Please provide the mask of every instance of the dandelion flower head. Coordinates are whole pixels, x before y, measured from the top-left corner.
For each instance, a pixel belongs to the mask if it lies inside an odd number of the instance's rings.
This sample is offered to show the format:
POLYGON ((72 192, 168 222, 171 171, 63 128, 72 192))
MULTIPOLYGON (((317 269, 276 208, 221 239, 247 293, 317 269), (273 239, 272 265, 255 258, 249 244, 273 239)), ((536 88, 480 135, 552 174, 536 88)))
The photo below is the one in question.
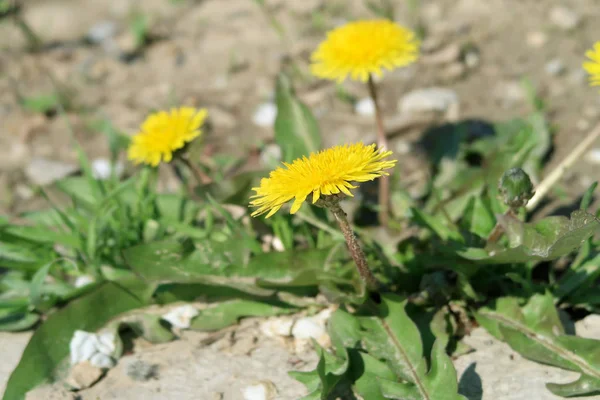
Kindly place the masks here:
POLYGON ((376 148, 375 144, 367 145, 357 143, 349 145, 336 146, 296 160, 291 163, 283 163, 284 167, 278 168, 270 173, 269 177, 261 179, 260 186, 252 189, 257 193, 252 198, 250 205, 257 208, 251 216, 257 216, 268 212, 267 219, 271 216, 290 200, 295 199, 291 208, 291 214, 296 213, 308 196, 312 195, 312 204, 316 203, 321 196, 342 193, 352 197, 350 190, 356 188, 351 182, 363 182, 373 180, 383 175, 389 175, 384 170, 391 168, 395 165, 396 160, 382 160, 393 153, 389 151, 383 151, 376 148))
POLYGON ((170 162, 175 151, 182 148, 187 143, 201 135, 201 127, 207 116, 207 109, 197 109, 190 107, 172 108, 169 112, 162 111, 149 115, 141 126, 140 131, 133 138, 128 150, 128 158, 138 164, 147 164, 155 167, 161 162, 170 162))
POLYGON ((384 68, 390 70, 410 64, 418 58, 419 44, 413 32, 389 20, 362 20, 348 23, 329 32, 326 38, 311 56, 312 63, 311 70, 315 76, 341 82, 349 76, 354 80, 367 81, 370 74, 381 76, 384 68))
POLYGON ((590 86, 600 86, 600 41, 595 43, 595 44, 593 49, 587 51, 585 55, 591 60, 583 63, 583 68, 587 71, 590 76, 590 86))

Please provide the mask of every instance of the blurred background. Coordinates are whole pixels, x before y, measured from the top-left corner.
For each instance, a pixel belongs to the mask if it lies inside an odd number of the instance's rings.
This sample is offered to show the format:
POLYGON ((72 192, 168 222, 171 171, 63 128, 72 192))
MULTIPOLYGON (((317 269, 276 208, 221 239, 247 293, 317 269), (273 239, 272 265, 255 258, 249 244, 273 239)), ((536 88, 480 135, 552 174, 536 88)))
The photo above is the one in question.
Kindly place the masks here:
MULTIPOLYGON (((362 84, 350 82, 340 85, 311 78, 308 68, 310 55, 329 29, 354 19, 390 17, 416 31, 422 39, 422 56, 417 63, 385 75, 379 86, 392 148, 399 155, 403 182, 417 195, 428 171, 422 155, 423 147, 415 145, 427 127, 471 118, 491 122, 526 116, 536 109, 545 112, 554 130, 554 148, 546 168, 552 168, 597 122, 600 112, 598 90, 590 89, 581 66, 585 51, 600 38, 600 9, 596 0, 485 0, 137 0, 32 0, 17 2, 2 0, 0 27, 0 214, 13 214, 35 207, 39 200, 33 188, 78 172, 77 156, 70 139, 72 131, 100 170, 110 155, 110 132, 132 135, 149 112, 180 105, 207 107, 210 114, 204 152, 232 157, 252 154, 238 169, 253 169, 270 157, 278 158, 278 149, 273 145, 274 97, 275 80, 280 71, 293 65, 296 93, 312 109, 319 121, 325 146, 361 140, 368 142, 375 140, 372 105, 362 84)), ((596 147, 566 176, 564 188, 554 193, 558 198, 581 192, 590 185, 600 162, 600 148, 596 147)), ((178 185, 171 169, 164 168, 161 184, 168 190, 178 185)), ((120 162, 125 170, 132 167, 122 158, 120 162)), ((476 124, 477 129, 486 130, 486 124, 476 124)))

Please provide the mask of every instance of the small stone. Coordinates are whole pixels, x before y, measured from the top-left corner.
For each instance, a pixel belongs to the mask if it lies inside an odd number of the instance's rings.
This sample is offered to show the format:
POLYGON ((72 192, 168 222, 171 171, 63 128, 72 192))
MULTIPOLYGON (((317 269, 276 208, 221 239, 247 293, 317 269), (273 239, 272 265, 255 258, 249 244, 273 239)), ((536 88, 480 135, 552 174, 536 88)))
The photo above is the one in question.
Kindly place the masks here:
POLYGON ((20 199, 24 200, 28 200, 32 199, 35 195, 35 193, 29 186, 22 184, 17 184, 15 187, 15 193, 20 199))
POLYGON ((527 34, 526 38, 526 42, 529 46, 537 49, 542 47, 546 44, 547 40, 547 36, 544 32, 538 31, 532 31, 527 34))
POLYGON ((366 97, 359 100, 358 100, 354 106, 354 110, 356 114, 363 116, 373 116, 375 113, 375 105, 373 101, 370 97, 366 97))
POLYGON ((554 76, 558 76, 564 73, 565 69, 566 69, 564 63, 559 59, 553 59, 545 65, 545 71, 550 75, 554 76))
POLYGON ((420 48, 423 53, 431 53, 437 50, 443 45, 444 41, 443 37, 439 36, 427 36, 429 37, 425 38, 421 44, 420 48))
POLYGON ((81 362, 88 361, 96 352, 96 344, 97 340, 95 335, 91 333, 79 330, 76 330, 70 343, 71 364, 75 365, 76 364, 81 362))
POLYGON ((593 164, 600 165, 600 148, 594 148, 587 153, 586 158, 587 161, 593 164))
POLYGON ((458 62, 447 66, 440 72, 440 76, 444 82, 452 82, 457 80, 465 75, 466 71, 466 66, 463 64, 458 62))
POLYGON ((325 327, 314 319, 312 318, 302 318, 297 320, 292 329, 292 335, 297 339, 317 339, 326 334, 325 327))
POLYGON ((236 127, 237 123, 235 116, 219 107, 214 107, 209 110, 209 116, 210 120, 214 125, 215 127, 219 128, 228 129, 232 129, 236 127))
POLYGON ((294 324, 294 320, 290 317, 278 317, 269 319, 261 324, 260 328, 262 333, 269 337, 275 337, 279 336, 284 337, 291 336, 292 328, 294 324))
POLYGON ((245 387, 242 391, 243 397, 244 400, 274 400, 278 393, 276 388, 274 384, 270 381, 261 381, 253 385, 245 387))
POLYGON ((571 31, 578 27, 581 21, 581 17, 577 13, 570 9, 564 6, 556 6, 551 9, 549 16, 551 22, 557 27, 566 31, 571 31))
POLYGON ((73 174, 79 170, 79 166, 72 164, 54 160, 50 160, 45 158, 34 158, 25 169, 25 173, 27 177, 33 184, 42 186, 47 185, 73 174))
POLYGON ((92 43, 96 44, 101 43, 110 38, 114 37, 118 29, 116 23, 112 21, 102 21, 97 23, 90 28, 87 35, 87 39, 92 43))
POLYGON ((412 149, 412 147, 410 143, 404 140, 398 140, 395 145, 395 151, 396 153, 401 155, 405 155, 410 153, 412 149))
POLYGON ((472 69, 478 66, 480 62, 480 56, 478 52, 476 51, 469 51, 465 54, 464 58, 464 62, 467 67, 472 69))
POLYGON ((418 89, 408 93, 400 100, 399 107, 400 111, 407 114, 423 112, 445 112, 453 105, 457 105, 459 101, 457 93, 452 90, 443 88, 431 87, 433 88, 418 89))
POLYGON ((283 243, 279 237, 275 236, 272 241, 271 244, 271 245, 275 251, 280 252, 281 252, 285 251, 285 247, 283 244, 283 243))
POLYGON ((595 119, 593 118, 597 118, 600 114, 600 111, 595 107, 591 106, 586 106, 583 110, 582 112, 585 117, 595 119))
POLYGON ((101 180, 105 180, 110 179, 113 172, 117 178, 121 177, 124 171, 124 167, 122 163, 117 162, 117 163, 113 165, 110 160, 103 158, 99 158, 92 161, 91 164, 92 174, 94 178, 101 180))
POLYGON ((588 78, 586 71, 580 68, 577 68, 570 73, 568 77, 569 82, 575 85, 583 85, 587 86, 587 82, 588 78))
POLYGON ((127 30, 115 38, 114 42, 112 41, 108 44, 107 50, 117 49, 120 57, 129 54, 133 53, 137 50, 138 46, 137 39, 131 30, 127 30))
POLYGON ((125 368, 126 374, 132 379, 136 381, 146 381, 156 377, 158 369, 158 365, 148 363, 142 360, 136 359, 128 363, 125 368))
POLYGON ((264 166, 276 166, 281 162, 282 158, 282 152, 280 146, 274 143, 272 143, 265 146, 262 150, 260 154, 260 158, 261 162, 264 166))
POLYGON ((589 127, 591 126, 589 122, 590 121, 588 121, 584 119, 580 119, 576 122, 576 126, 579 130, 584 131, 586 131, 591 128, 589 127))
POLYGON ((88 285, 96 281, 94 279, 92 276, 88 275, 82 275, 77 277, 74 283, 75 288, 80 288, 88 285))
POLYGON ((191 305, 183 305, 185 306, 178 307, 171 310, 167 313, 162 316, 162 320, 163 319, 169 322, 173 326, 180 329, 186 329, 190 327, 192 319, 198 315, 199 311, 191 305))
POLYGON ((256 110, 253 116, 252 120, 257 126, 264 127, 268 128, 273 126, 277 115, 277 107, 273 102, 268 102, 260 105, 256 110))
POLYGON ((494 97, 501 101, 504 106, 509 107, 524 101, 526 97, 525 92, 522 86, 519 82, 511 81, 499 81, 493 90, 494 97))
POLYGON ((69 376, 65 380, 66 383, 75 389, 79 390, 91 387, 94 384, 101 378, 103 373, 102 369, 92 365, 90 362, 87 361, 76 364, 70 371, 69 376))
POLYGON ((458 60, 461 54, 461 49, 459 45, 455 43, 453 43, 440 50, 436 52, 422 57, 422 63, 430 65, 439 65, 448 64, 458 60))

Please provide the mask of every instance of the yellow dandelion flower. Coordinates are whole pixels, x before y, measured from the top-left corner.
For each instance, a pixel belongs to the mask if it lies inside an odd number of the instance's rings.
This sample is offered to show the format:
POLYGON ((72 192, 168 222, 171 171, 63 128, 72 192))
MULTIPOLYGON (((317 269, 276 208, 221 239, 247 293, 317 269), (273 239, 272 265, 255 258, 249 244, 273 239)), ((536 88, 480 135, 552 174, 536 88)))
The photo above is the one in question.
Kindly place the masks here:
POLYGON ((140 132, 134 136, 128 150, 128 158, 138 164, 143 163, 156 167, 161 161, 170 162, 175 151, 182 148, 187 143, 201 135, 201 127, 207 116, 207 109, 197 109, 190 107, 173 108, 168 112, 162 111, 149 115, 141 126, 140 132))
POLYGON ((352 197, 350 190, 356 188, 350 182, 363 182, 375 179, 383 175, 389 175, 383 170, 391 168, 395 165, 396 160, 382 160, 393 153, 389 151, 382 151, 376 148, 375 144, 365 146, 362 142, 350 145, 338 146, 310 154, 308 158, 297 159, 290 164, 284 163, 285 168, 281 167, 271 172, 268 178, 263 178, 258 187, 252 189, 257 193, 252 196, 251 206, 258 208, 251 215, 257 216, 268 212, 267 219, 271 216, 290 200, 295 199, 291 209, 291 214, 296 213, 311 192, 313 205, 323 195, 329 195, 341 193, 352 197))
POLYGON ((333 30, 328 33, 326 40, 321 43, 311 57, 312 62, 311 71, 316 76, 341 82, 349 75, 351 79, 366 82, 370 74, 381 76, 384 68, 390 70, 410 64, 417 59, 419 51, 419 44, 413 32, 393 22, 386 20, 363 20, 349 23, 333 30))
POLYGON ((585 55, 592 61, 587 61, 583 63, 583 68, 587 71, 590 76, 590 86, 600 86, 600 41, 596 42, 593 49, 588 50, 585 55))

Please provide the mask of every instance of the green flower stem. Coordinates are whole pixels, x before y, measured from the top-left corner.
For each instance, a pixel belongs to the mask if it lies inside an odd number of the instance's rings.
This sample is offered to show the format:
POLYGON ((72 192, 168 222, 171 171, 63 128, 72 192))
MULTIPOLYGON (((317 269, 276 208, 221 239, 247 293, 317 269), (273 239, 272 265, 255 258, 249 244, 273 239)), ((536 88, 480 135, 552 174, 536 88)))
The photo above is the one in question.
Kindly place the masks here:
MULTIPOLYGON (((368 84, 369 94, 374 104, 375 112, 375 117, 377 129, 378 147, 381 149, 389 150, 383 121, 383 117, 378 100, 377 91, 372 75, 369 73, 368 84)), ((389 176, 382 176, 379 181, 379 221, 381 225, 387 227, 389 219, 390 184, 389 176)))
MULTIPOLYGON (((501 224, 497 222, 492 231, 488 237, 487 241, 487 245, 489 245, 497 243, 500 238, 501 238, 505 231, 501 224)), ((517 216, 514 210, 512 209, 508 209, 504 215, 504 216, 508 216, 513 218, 517 218, 517 216)))
POLYGON ((364 253, 351 227, 346 214, 337 202, 328 206, 336 218, 342 231, 351 255, 356 265, 358 271, 362 279, 370 290, 379 290, 380 284, 371 271, 369 267, 364 253))

